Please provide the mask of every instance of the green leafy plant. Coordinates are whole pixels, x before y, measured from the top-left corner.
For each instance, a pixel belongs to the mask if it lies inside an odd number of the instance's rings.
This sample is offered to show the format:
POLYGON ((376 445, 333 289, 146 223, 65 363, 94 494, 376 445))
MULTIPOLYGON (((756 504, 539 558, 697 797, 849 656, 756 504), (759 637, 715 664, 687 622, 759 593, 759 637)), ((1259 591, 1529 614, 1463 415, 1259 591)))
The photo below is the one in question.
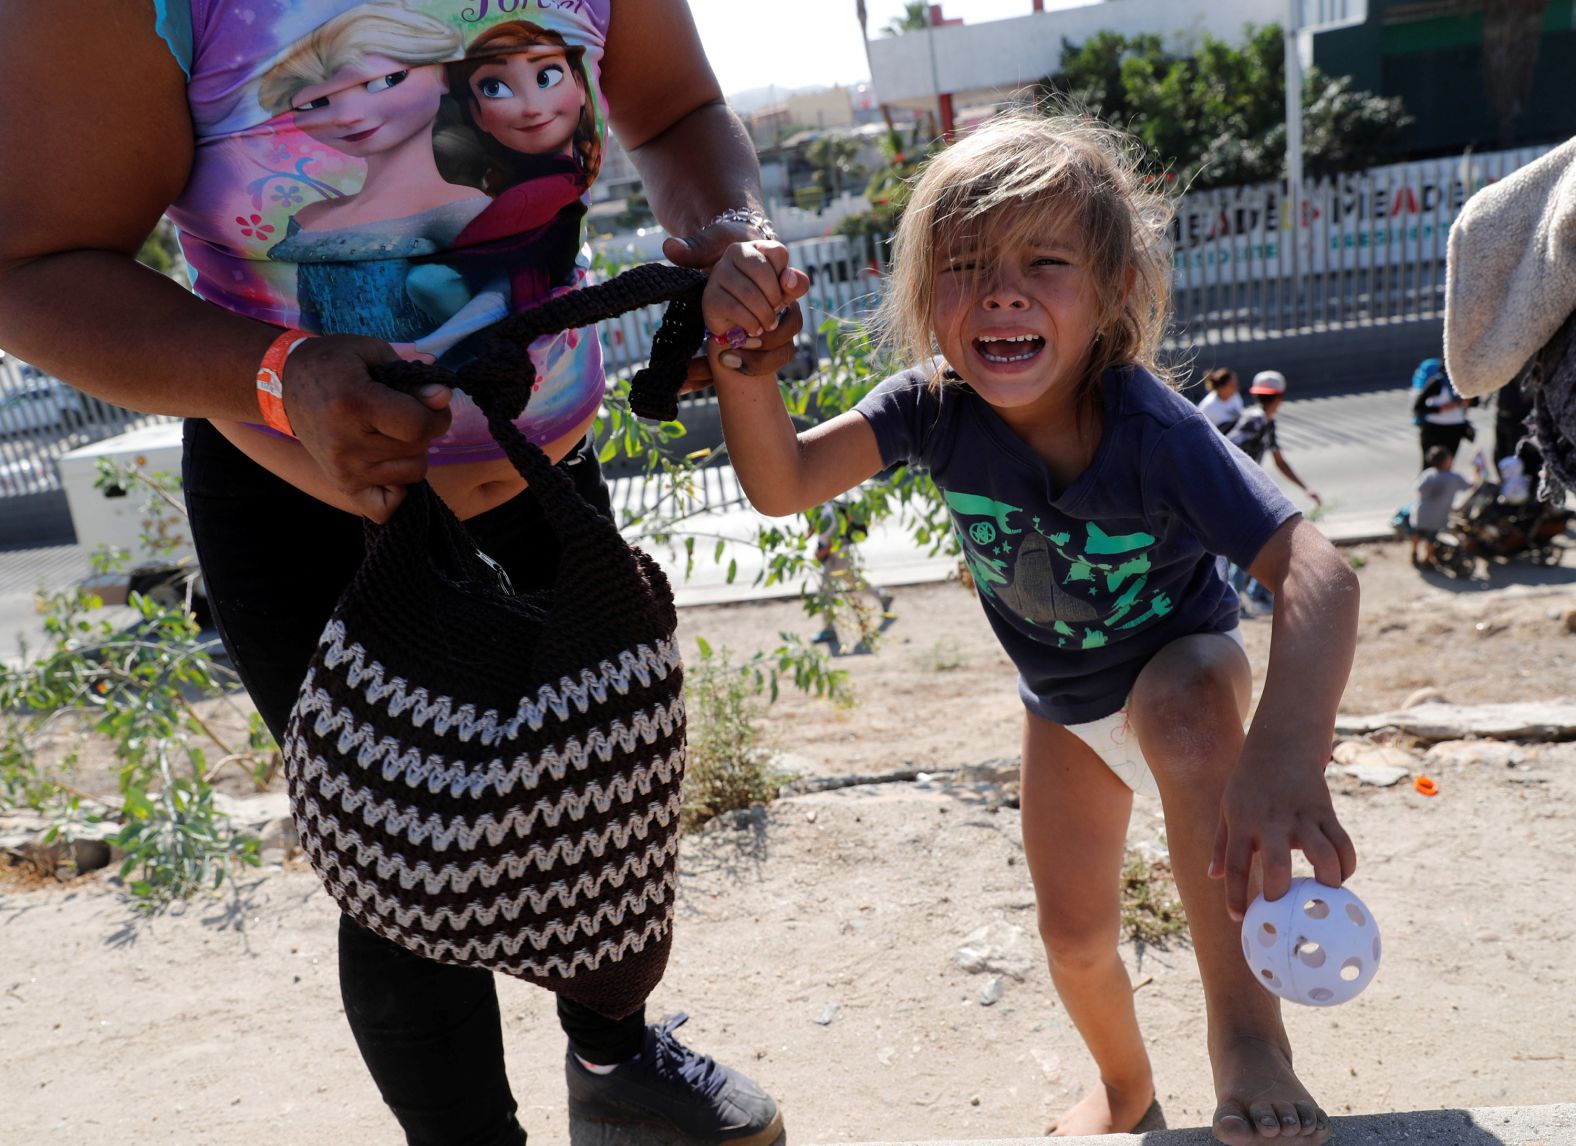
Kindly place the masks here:
MULTIPOLYGON (((605 464, 621 456, 634 460, 643 472, 650 496, 638 508, 626 510, 620 525, 626 537, 647 547, 666 546, 683 561, 685 576, 692 575, 698 562, 711 561, 731 584, 739 576, 741 551, 759 558, 754 583, 766 587, 808 581, 820 584, 815 525, 811 516, 760 523, 752 535, 742 537, 718 533, 700 491, 706 470, 728 462, 727 446, 719 444, 680 454, 674 445, 686 433, 682 422, 654 424, 638 419, 628 407, 628 382, 619 381, 608 396, 596 430, 600 458, 605 464)), ((801 426, 815 423, 852 408, 882 376, 875 351, 861 328, 830 316, 818 328, 828 347, 828 361, 812 385, 780 382, 783 399, 792 419, 801 426)), ((845 501, 851 514, 868 523, 892 519, 909 532, 920 549, 933 555, 957 549, 941 500, 927 474, 905 467, 851 491, 845 501)), ((759 674, 768 693, 775 699, 782 682, 844 704, 853 700, 846 672, 833 666, 825 651, 789 634, 780 634, 781 644, 750 661, 750 671, 759 674)), ((861 642, 874 643, 881 619, 862 597, 864 585, 850 578, 831 593, 813 590, 803 596, 806 613, 830 627, 838 617, 857 618, 861 642)))
MULTIPOLYGON (((236 676, 215 661, 191 610, 190 569, 183 583, 164 600, 139 591, 129 594, 130 624, 95 616, 103 598, 82 588, 46 594, 40 601, 46 645, 33 655, 25 647, 19 666, 0 669, 0 806, 28 807, 46 816, 50 839, 71 840, 84 824, 118 826, 109 843, 125 852, 119 873, 141 907, 153 909, 206 887, 218 887, 230 869, 259 863, 257 841, 237 833, 214 804, 214 781, 228 771, 240 771, 261 791, 278 768, 278 754, 259 717, 235 705, 236 676), (58 726, 81 730, 110 746, 117 765, 117 799, 97 800, 68 783, 77 753, 50 767, 40 765, 36 745, 58 726), (202 703, 211 699, 229 706, 246 731, 238 738, 225 735, 202 703)), ((145 493, 154 505, 173 512, 181 507, 163 480, 133 467, 110 467, 100 480, 145 493)), ((156 552, 173 544, 171 532, 144 528, 144 545, 156 552)), ((126 564, 125 552, 96 554, 94 566, 101 573, 126 564)), ((171 568, 172 584, 181 581, 180 565, 171 568)))
POLYGON ((685 687, 688 734, 688 753, 680 820, 685 830, 695 830, 718 815, 770 802, 788 778, 774 766, 775 748, 762 723, 765 682, 755 666, 733 666, 728 649, 714 653, 708 642, 699 640, 699 659, 686 667, 685 687))
POLYGON ((1168 860, 1148 857, 1130 848, 1125 855, 1121 876, 1121 902, 1120 915, 1122 932, 1137 942, 1163 948, 1174 939, 1189 937, 1186 917, 1168 860))

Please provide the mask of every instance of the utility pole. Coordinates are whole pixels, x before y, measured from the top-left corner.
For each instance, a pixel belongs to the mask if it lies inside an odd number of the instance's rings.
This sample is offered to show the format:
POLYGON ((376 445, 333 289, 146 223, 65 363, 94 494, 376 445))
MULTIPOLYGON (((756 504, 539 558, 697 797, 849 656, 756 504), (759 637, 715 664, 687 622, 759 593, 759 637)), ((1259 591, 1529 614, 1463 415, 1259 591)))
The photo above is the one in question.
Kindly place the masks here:
POLYGON ((1291 280, 1294 298, 1301 293, 1300 245, 1302 222, 1302 75, 1298 39, 1301 22, 1302 0, 1287 0, 1287 16, 1284 29, 1284 54, 1287 198, 1290 216, 1291 280))

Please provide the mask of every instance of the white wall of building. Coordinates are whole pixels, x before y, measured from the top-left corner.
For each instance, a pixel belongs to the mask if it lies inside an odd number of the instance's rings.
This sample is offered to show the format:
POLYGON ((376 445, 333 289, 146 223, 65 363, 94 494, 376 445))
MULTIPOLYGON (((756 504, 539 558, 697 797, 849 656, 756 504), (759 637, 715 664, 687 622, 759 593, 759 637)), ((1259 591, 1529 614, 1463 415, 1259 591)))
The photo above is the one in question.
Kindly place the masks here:
POLYGON ((1059 70, 1063 39, 1077 44, 1106 29, 1126 34, 1155 33, 1170 43, 1194 41, 1205 31, 1217 39, 1239 42, 1245 24, 1262 25, 1283 20, 1286 10, 1285 0, 1109 0, 980 24, 950 25, 869 42, 874 85, 884 103, 930 106, 939 91, 961 96, 1009 92, 1059 70))

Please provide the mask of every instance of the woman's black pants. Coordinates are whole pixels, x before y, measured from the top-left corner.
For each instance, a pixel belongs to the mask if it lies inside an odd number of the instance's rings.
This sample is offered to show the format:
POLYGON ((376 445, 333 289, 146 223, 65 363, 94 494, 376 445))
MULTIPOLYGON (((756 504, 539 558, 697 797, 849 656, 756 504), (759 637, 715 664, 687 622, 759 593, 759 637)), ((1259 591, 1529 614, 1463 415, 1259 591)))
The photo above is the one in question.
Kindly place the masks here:
MULTIPOLYGON (((327 506, 257 466, 205 421, 189 420, 185 428, 183 484, 207 598, 228 655, 264 721, 281 743, 289 712, 332 608, 362 559, 363 519, 327 506)), ((344 1008, 361 1055, 412 1146, 458 1143, 515 1146, 525 1140, 505 1071, 500 1015, 491 971, 440 964, 415 955, 342 916, 339 931, 340 980, 344 1008)), ((466 522, 479 548, 501 564, 518 590, 548 585, 556 569, 559 547, 529 492, 466 522)), ((644 1030, 643 1011, 616 1021, 559 998, 558 1016, 575 1052, 593 1063, 618 1063, 640 1052, 644 1030)), ((562 462, 584 496, 612 517, 608 491, 588 445, 562 462)))

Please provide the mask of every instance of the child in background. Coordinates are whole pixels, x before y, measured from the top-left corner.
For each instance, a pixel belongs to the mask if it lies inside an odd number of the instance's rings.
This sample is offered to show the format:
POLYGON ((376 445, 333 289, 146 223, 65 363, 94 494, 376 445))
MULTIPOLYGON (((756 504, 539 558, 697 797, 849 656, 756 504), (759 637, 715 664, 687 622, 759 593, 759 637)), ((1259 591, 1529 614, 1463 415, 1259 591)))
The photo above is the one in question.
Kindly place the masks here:
MULTIPOLYGON (((1410 517, 1411 559, 1414 565, 1419 563, 1419 549, 1423 552, 1422 560, 1431 565, 1437 561, 1436 540, 1438 532, 1447 525, 1457 495, 1471 487, 1472 483, 1453 471, 1454 451, 1442 444, 1429 447, 1425 457, 1426 466, 1415 483, 1417 498, 1412 507, 1410 517)), ((1480 459, 1475 459, 1474 466, 1477 477, 1482 478, 1483 465, 1480 459)))
POLYGON ((1131 1131, 1151 1108, 1156 1086, 1119 947, 1119 877, 1134 788, 1157 787, 1206 995, 1218 1138, 1239 1145, 1270 1137, 1322 1143, 1329 1120, 1295 1075, 1276 999, 1257 984, 1241 953, 1239 921, 1260 880, 1271 899, 1287 892, 1295 847, 1327 885, 1340 885, 1356 862, 1324 781, 1336 708, 1355 649, 1358 585, 1348 565, 1268 478, 1156 373, 1172 273, 1165 237, 1171 207, 1134 170, 1134 141, 1085 117, 1016 112, 992 120, 927 162, 897 231, 893 268, 879 318, 885 342, 916 364, 881 383, 854 409, 798 435, 771 380, 743 376, 726 342, 773 327, 778 307, 806 284, 778 243, 736 244, 712 271, 703 304, 725 435, 742 486, 761 512, 783 516, 820 504, 899 461, 927 465, 947 506, 988 620, 1016 666, 1024 714, 1022 829, 1053 981, 1097 1064, 1101 1083, 1059 1118, 1058 1135, 1131 1131), (1237 560, 1281 595, 1262 700, 1244 738, 1252 677, 1238 631, 1238 604, 1214 554, 1237 560))
POLYGON ((1218 367, 1207 372, 1204 378, 1208 391, 1199 403, 1199 409, 1222 434, 1230 434, 1244 410, 1244 402, 1241 395, 1237 374, 1228 368, 1218 367))
POLYGON ((1242 411, 1234 427, 1227 434, 1231 441, 1255 462, 1262 464, 1266 451, 1270 454, 1277 468, 1317 506, 1323 505, 1320 496, 1301 479, 1290 466, 1279 444, 1275 419, 1286 392, 1287 383, 1283 373, 1266 369, 1256 374, 1248 391, 1255 403, 1242 411))
MULTIPOLYGON (((1226 437, 1254 461, 1262 465, 1265 453, 1269 453, 1279 470, 1318 506, 1323 503, 1318 493, 1306 485, 1291 467, 1279 445, 1275 419, 1286 392, 1286 379, 1279 371, 1267 370, 1256 373, 1249 391, 1255 402, 1244 410, 1226 437)), ((1234 587, 1242 597, 1244 615, 1273 611, 1274 593, 1244 568, 1232 562, 1228 574, 1234 587)))

